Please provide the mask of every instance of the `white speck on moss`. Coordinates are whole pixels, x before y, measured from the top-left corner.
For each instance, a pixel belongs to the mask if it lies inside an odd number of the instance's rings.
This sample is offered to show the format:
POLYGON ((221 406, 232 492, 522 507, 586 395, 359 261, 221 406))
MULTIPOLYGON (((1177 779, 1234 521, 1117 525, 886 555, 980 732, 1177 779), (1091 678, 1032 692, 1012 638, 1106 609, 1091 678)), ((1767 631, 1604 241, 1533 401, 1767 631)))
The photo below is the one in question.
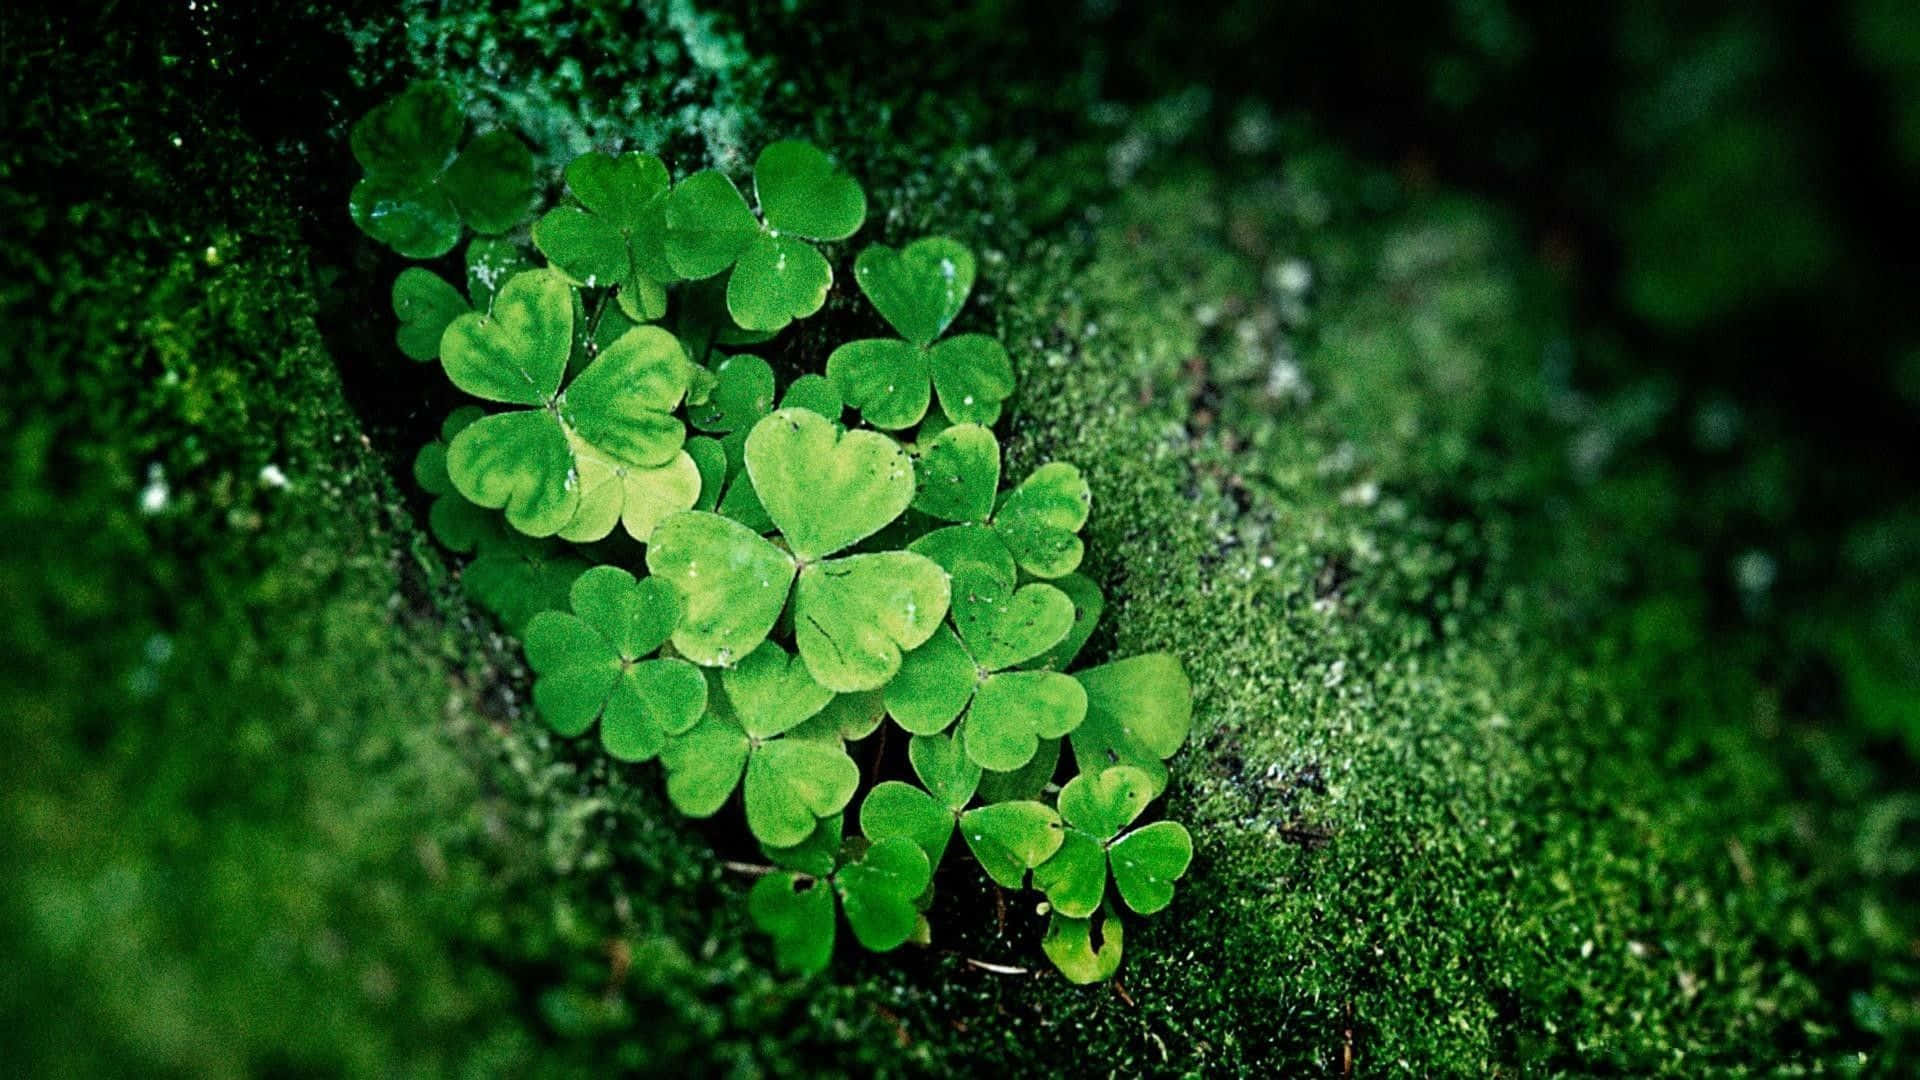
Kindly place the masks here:
POLYGON ((268 487, 276 489, 286 489, 289 485, 288 479, 282 470, 275 464, 269 463, 260 470, 259 477, 260 483, 268 487))
POLYGON ((146 483, 140 492, 138 499, 139 508, 144 514, 155 515, 166 510, 170 502, 170 489, 166 479, 163 467, 158 463, 149 464, 146 483))

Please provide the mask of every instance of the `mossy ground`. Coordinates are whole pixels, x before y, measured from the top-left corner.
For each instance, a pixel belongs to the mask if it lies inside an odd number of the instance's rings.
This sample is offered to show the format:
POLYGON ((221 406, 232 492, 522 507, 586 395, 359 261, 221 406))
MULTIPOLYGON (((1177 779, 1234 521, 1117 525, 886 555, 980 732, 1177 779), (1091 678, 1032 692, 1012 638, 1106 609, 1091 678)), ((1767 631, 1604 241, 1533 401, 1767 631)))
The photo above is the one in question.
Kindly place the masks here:
MULTIPOLYGON (((20 1060, 49 1071, 560 1073, 675 1064, 692 1070, 1496 1073, 1895 1070, 1916 1040, 1916 803, 1896 750, 1817 724, 1824 703, 1783 693, 1766 641, 1719 626, 1657 449, 1635 450, 1639 398, 1588 398, 1564 374, 1590 342, 1495 212, 1349 160, 1300 122, 1193 94, 1122 109, 1034 61, 1048 46, 969 16, 913 21, 768 9, 720 19, 678 5, 573 17, 532 3, 507 13, 358 18, 342 35, 316 12, 279 27, 148 14, 80 56, 54 46, 76 24, 22 19, 8 57, 7 213, 4 331, 23 377, 5 397, 9 740, 0 846, 9 866, 0 1015, 20 1060), (1090 563, 1112 600, 1096 652, 1171 648, 1194 673, 1198 724, 1176 768, 1169 812, 1193 825, 1200 855, 1171 910, 1131 924, 1119 982, 1083 990, 1043 973, 1037 917, 949 870, 932 951, 842 958, 824 980, 777 979, 711 842, 663 807, 656 777, 547 738, 525 708, 516 646, 469 609, 419 525, 404 465, 452 395, 390 349, 380 299, 392 270, 344 222, 343 122, 414 73, 452 80, 479 116, 512 122, 550 163, 617 138, 668 153, 680 168, 739 161, 770 136, 810 135, 847 160, 878 208, 863 241, 951 231, 982 252, 982 286, 965 319, 1013 347, 1023 388, 1007 427, 1013 472, 1053 457, 1078 462, 1095 487, 1090 563), (298 91, 259 65, 298 35, 322 41, 298 91)), ((800 366, 873 319, 842 289, 780 354, 800 366)))

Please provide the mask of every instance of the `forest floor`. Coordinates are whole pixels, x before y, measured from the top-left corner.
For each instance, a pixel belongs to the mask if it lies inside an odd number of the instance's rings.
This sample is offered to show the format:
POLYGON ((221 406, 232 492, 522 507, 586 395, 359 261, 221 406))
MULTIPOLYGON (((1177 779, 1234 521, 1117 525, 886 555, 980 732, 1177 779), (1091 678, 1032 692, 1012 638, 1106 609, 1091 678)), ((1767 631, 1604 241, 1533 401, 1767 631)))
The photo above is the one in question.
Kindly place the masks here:
MULTIPOLYGON (((1880 742, 1820 723, 1822 705, 1782 693, 1762 642, 1714 618, 1724 591, 1677 524, 1679 492, 1644 434, 1665 403, 1654 385, 1590 394, 1574 375, 1598 335, 1569 316, 1556 281, 1497 208, 1345 154, 1307 119, 1197 93, 1126 105, 1033 66, 1046 42, 982 42, 964 17, 900 26, 876 16, 567 15, 535 5, 346 18, 315 7, 267 27, 224 13, 22 18, 9 35, 0 332, 17 358, 3 402, 7 753, 0 756, 1 1025, 28 1072, 588 1074, 619 1066, 777 1074, 796 1070, 1481 1075, 1762 1071, 1892 1072, 1920 1046, 1920 797, 1880 742), (831 148, 870 192, 869 242, 948 232, 983 254, 969 322, 1011 346, 1022 386, 1004 426, 1012 473, 1052 458, 1077 462, 1094 488, 1089 567, 1110 599, 1093 655, 1166 648, 1184 659, 1196 685, 1195 737, 1173 764, 1170 812, 1192 826, 1199 856, 1171 909, 1130 926, 1119 980, 1082 989, 1046 972, 1030 911, 989 919, 986 886, 945 881, 933 948, 842 957, 817 980, 778 977, 706 830, 667 812, 657 776, 550 737, 531 717, 517 645, 462 598, 454 563, 426 539, 408 465, 453 396, 392 349, 384 295, 396 267, 347 222, 345 124, 416 76, 450 82, 475 117, 519 130, 547 170, 590 145, 639 145, 685 168, 741 165, 764 140, 798 134, 831 148)), ((855 308, 839 289, 825 314, 782 345, 781 363, 816 368, 855 308)))

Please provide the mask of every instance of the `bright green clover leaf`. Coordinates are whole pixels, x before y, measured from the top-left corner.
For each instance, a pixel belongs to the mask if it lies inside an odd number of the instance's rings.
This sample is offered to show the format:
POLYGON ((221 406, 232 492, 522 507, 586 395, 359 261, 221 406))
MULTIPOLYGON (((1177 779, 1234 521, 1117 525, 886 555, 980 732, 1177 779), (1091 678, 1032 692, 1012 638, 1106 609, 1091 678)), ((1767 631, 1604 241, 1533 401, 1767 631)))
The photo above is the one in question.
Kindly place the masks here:
POLYGON ((712 512, 716 507, 727 480, 728 466, 726 451, 719 440, 706 436, 695 436, 688 439, 683 449, 693 461, 700 478, 700 493, 693 508, 712 512))
POLYGON ((409 258, 436 258, 458 243, 462 221, 480 233, 499 234, 518 224, 533 194, 532 159, 526 145, 507 131, 492 131, 478 137, 456 156, 454 152, 465 123, 450 90, 441 84, 421 82, 373 109, 351 131, 352 150, 367 174, 351 192, 349 209, 355 223, 369 235, 409 258))
POLYGON ((729 702, 709 700, 707 714, 686 733, 669 741, 659 756, 667 772, 669 798, 681 812, 694 817, 709 816, 723 806, 736 787, 742 787, 748 827, 762 843, 775 847, 790 847, 806 840, 821 819, 841 812, 851 800, 859 783, 858 767, 837 742, 781 736, 759 737, 747 733, 729 702))
POLYGON ((1009 772, 984 771, 977 793, 981 801, 989 803, 1038 799, 1052 781, 1060 758, 1062 738, 1042 738, 1029 763, 1009 772))
POLYGON ((884 953, 911 939, 921 919, 915 903, 931 883, 931 868, 923 852, 909 841, 896 838, 873 841, 859 858, 836 869, 829 880, 804 872, 780 871, 761 878, 749 893, 748 906, 752 921, 773 939, 776 958, 783 971, 810 974, 824 969, 830 961, 836 934, 835 897, 857 941, 869 950, 884 953))
POLYGON ((968 758, 955 739, 945 736, 914 736, 909 746, 909 759, 924 788, 897 781, 886 781, 874 786, 861 806, 860 822, 863 833, 876 839, 897 835, 913 841, 925 852, 931 865, 938 867, 962 813, 982 779, 982 770, 968 758))
POLYGON ((806 374, 795 379, 788 387, 781 400, 781 408, 807 408, 838 425, 845 408, 837 389, 830 380, 818 374, 806 374))
POLYGON ((639 581, 618 567, 598 566, 582 574, 571 587, 572 612, 546 611, 534 616, 526 626, 525 641, 528 663, 538 675, 532 694, 542 716, 559 735, 575 737, 598 721, 602 743, 610 755, 624 761, 644 761, 656 756, 670 735, 679 734, 696 724, 707 705, 707 683, 698 668, 680 659, 647 659, 666 642, 680 613, 678 597, 669 585, 651 578, 639 581))
POLYGON ((448 449, 448 470, 459 493, 480 506, 505 509, 509 524, 534 537, 556 534, 582 541, 602 538, 618 519, 642 542, 667 513, 692 507, 699 494, 698 468, 681 449, 686 429, 673 412, 689 387, 691 366, 671 334, 650 325, 630 330, 599 353, 562 393, 560 389, 573 344, 573 294, 564 279, 548 271, 519 273, 500 291, 489 314, 469 313, 454 320, 442 337, 442 364, 456 386, 483 399, 533 408, 488 416, 463 430, 448 449))
POLYGON ((418 267, 411 267, 402 271, 393 284, 391 297, 393 312, 401 320, 395 335, 397 345, 404 354, 416 361, 428 361, 438 357, 441 337, 447 327, 454 319, 470 310, 466 299, 454 287, 432 272, 418 267))
POLYGON ((1067 595, 1074 608, 1073 624, 1067 635, 1051 648, 1026 662, 1023 666, 1034 669, 1064 671, 1073 661, 1090 638, 1104 609, 1104 597, 1097 585, 1084 575, 1073 573, 1053 580, 1051 584, 1067 595))
POLYGON ((829 877, 839 865, 844 846, 844 814, 835 814, 820 820, 813 831, 806 839, 795 845, 780 847, 760 843, 761 851, 778 867, 821 878, 829 877))
POLYGON ((903 447, 883 434, 867 431, 839 432, 829 420, 808 409, 782 409, 757 422, 745 442, 745 464, 762 504, 798 559, 810 561, 833 554, 873 534, 903 513, 914 496, 913 466, 903 447))
POLYGON ((991 524, 1023 570, 1036 577, 1052 579, 1069 574, 1078 567, 1084 555, 1084 544, 1077 534, 1088 518, 1092 493, 1077 469, 1069 464, 1056 462, 1043 465, 1003 498, 991 524))
POLYGON ((441 440, 423 446, 414 463, 414 475, 422 489, 435 496, 427 518, 435 539, 450 551, 477 555, 462 571, 460 579, 464 590, 478 605, 494 613, 510 629, 518 633, 534 615, 544 610, 566 610, 572 583, 589 565, 552 540, 538 540, 505 527, 499 516, 459 496, 446 469, 447 443, 484 413, 477 407, 462 407, 448 416, 442 427, 441 440))
POLYGON ((676 278, 665 257, 666 201, 671 185, 666 166, 654 155, 635 152, 616 157, 595 151, 576 158, 564 170, 568 186, 579 206, 560 206, 543 215, 533 226, 534 243, 556 268, 587 288, 618 286, 617 303, 630 318, 644 322, 662 318, 667 308, 666 284, 676 278))
POLYGON ((1166 787, 1167 771, 1163 762, 1177 751, 1190 731, 1192 714, 1191 685, 1179 660, 1166 652, 1133 657, 1078 672, 1072 676, 1086 690, 1087 712, 1084 722, 1070 734, 1077 768, 1084 773, 1097 773, 1116 766, 1137 767, 1149 777, 1152 793, 1157 796, 1166 787))
POLYGON ((828 704, 812 717, 790 730, 788 734, 795 738, 807 738, 844 744, 866 738, 879 728, 885 717, 884 704, 878 690, 854 693, 836 694, 828 704))
POLYGON ((1123 953, 1124 935, 1123 922, 1109 909, 1100 914, 1098 926, 1092 918, 1070 918, 1054 912, 1042 942, 1043 951, 1069 981, 1083 985, 1104 981, 1112 977, 1118 969, 1123 953), (1097 932, 1101 941, 1097 946, 1093 943, 1097 932))
POLYGON ((829 356, 827 371, 849 403, 873 426, 890 430, 912 426, 924 417, 936 391, 944 415, 955 422, 994 423, 1015 384, 1006 348, 989 336, 971 333, 935 343, 964 304, 974 279, 974 258, 965 246, 947 237, 920 239, 900 252, 877 244, 864 250, 856 260, 855 275, 864 293, 903 339, 869 339, 846 343, 829 356))
POLYGON ((787 732, 821 711, 836 695, 814 682, 803 664, 773 641, 764 641, 734 666, 723 670, 722 681, 728 700, 746 732, 752 737, 767 738, 787 732))
POLYGON ((912 507, 929 515, 950 522, 986 522, 992 515, 1000 477, 999 447, 990 429, 974 424, 958 424, 922 441, 916 470, 917 488, 912 507))
POLYGON ((1121 836, 1121 832, 1137 818, 1154 795, 1152 778, 1143 770, 1129 766, 1114 766, 1098 774, 1084 773, 1066 783, 1058 799, 1058 810, 1069 827, 1059 852, 1033 872, 1034 885, 1046 894, 1053 909, 1071 918, 1089 918, 1102 902, 1109 869, 1126 905, 1140 914, 1153 914, 1172 900, 1174 881, 1184 874, 1192 858, 1192 839, 1183 826, 1171 821, 1155 822, 1121 836))
POLYGON ((1064 638, 1072 628, 1075 607, 1065 593, 1046 583, 1032 583, 1016 589, 1013 560, 991 530, 978 526, 955 526, 931 533, 912 544, 910 550, 930 557, 948 571, 952 583, 950 610, 956 633, 943 629, 903 659, 901 672, 886 690, 889 713, 909 732, 929 735, 942 730, 966 710, 963 740, 970 758, 982 767, 1003 772, 1020 768, 1033 758, 1041 739, 1062 737, 1079 725, 1086 711, 1085 693, 1071 678, 1053 672, 1005 670, 1045 652, 1064 638))
POLYGON ((990 877, 1004 888, 1022 888, 1027 872, 1046 862, 1061 848, 1066 828, 1055 809, 1037 801, 1018 801, 992 804, 967 811, 961 815, 960 830, 967 844, 990 877))
POLYGON ((909 552, 880 552, 826 560, 801 567, 794 593, 794 620, 797 648, 817 681, 841 693, 880 689, 899 671, 904 653, 924 643, 940 626, 949 602, 948 576, 933 561, 909 552))
POLYGON ((703 280, 731 269, 725 299, 733 321, 748 331, 777 331, 794 319, 812 315, 822 307, 833 277, 830 265, 808 241, 840 241, 856 232, 865 219, 865 197, 858 184, 840 172, 823 153, 807 143, 789 140, 766 146, 755 163, 754 182, 763 220, 757 219, 737 187, 723 174, 709 170, 693 174, 674 187, 665 205, 667 259, 678 276, 703 280))
POLYGON ((670 516, 656 529, 647 550, 649 572, 673 583, 683 597, 685 613, 672 638, 676 649, 688 659, 705 666, 726 666, 752 652, 769 635, 787 601, 796 566, 790 555, 745 526, 717 514, 696 511, 670 516))

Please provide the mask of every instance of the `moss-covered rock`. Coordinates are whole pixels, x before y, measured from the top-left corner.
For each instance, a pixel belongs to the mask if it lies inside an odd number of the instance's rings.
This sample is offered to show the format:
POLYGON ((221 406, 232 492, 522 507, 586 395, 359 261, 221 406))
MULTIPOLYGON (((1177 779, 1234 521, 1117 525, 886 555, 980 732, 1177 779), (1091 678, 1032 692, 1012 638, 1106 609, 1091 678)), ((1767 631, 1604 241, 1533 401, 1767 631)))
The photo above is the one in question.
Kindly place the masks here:
MULTIPOLYGON (((444 4, 347 20, 308 10, 281 23, 140 13, 84 57, 57 48, 75 21, 23 24, 5 76, 20 127, 66 137, 7 140, 4 330, 23 376, 5 398, 9 751, 0 767, 0 852, 8 864, 0 1016, 29 1068, 75 1071, 603 1074, 609 1067, 752 1072, 1679 1072, 1768 1066, 1890 1071, 1917 1031, 1912 784, 1876 744, 1809 724, 1819 704, 1782 700, 1764 641, 1719 626, 1657 454, 1636 454, 1638 398, 1587 399, 1563 373, 1588 342, 1496 213, 1353 162, 1300 122, 1187 94, 1135 109, 1058 78, 1057 45, 1027 23, 758 9, 730 18, 665 4, 591 11, 532 3, 485 13, 444 4), (358 109, 419 74, 448 80, 475 116, 521 131, 549 171, 585 146, 643 146, 691 166, 737 164, 765 139, 799 133, 831 145, 866 183, 877 211, 863 241, 951 231, 982 252, 982 284, 964 319, 1012 346, 1023 387, 1007 423, 1012 472, 1053 457, 1079 462, 1095 488, 1089 565, 1112 599, 1093 654, 1171 648, 1195 676, 1197 732, 1174 766, 1171 812, 1193 824, 1199 858, 1170 910, 1128 927, 1127 964, 1111 987, 1075 988, 1045 970, 1034 911, 958 870, 943 878, 931 950, 846 956, 822 979, 778 979, 713 848, 732 839, 671 814, 652 775, 548 739, 527 711, 517 645, 463 603, 451 564, 423 538, 404 466, 450 395, 391 349, 381 301, 393 270, 347 223, 340 134, 358 109), (264 59, 305 38, 322 43, 298 90, 264 59), (1212 150, 1230 111, 1234 153, 1212 150)), ((778 353, 797 369, 873 319, 844 289, 778 353)))

